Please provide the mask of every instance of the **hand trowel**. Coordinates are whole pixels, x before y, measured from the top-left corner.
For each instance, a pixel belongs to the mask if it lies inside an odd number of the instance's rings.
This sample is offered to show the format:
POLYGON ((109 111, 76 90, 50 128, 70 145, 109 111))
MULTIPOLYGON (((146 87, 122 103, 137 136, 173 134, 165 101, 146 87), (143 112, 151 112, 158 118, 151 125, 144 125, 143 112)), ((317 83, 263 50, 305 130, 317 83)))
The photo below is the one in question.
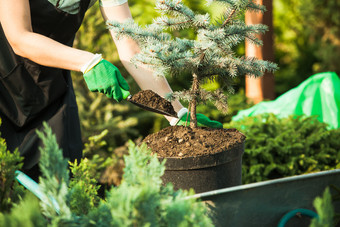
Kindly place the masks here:
MULTIPOLYGON (((140 103, 133 99, 133 95, 131 95, 129 91, 124 91, 126 90, 121 89, 123 94, 123 98, 127 100, 129 102, 145 110, 160 114, 168 116, 175 117, 177 118, 177 115, 175 111, 174 110, 170 112, 165 111, 158 108, 155 108, 149 105, 147 104, 149 103, 140 103)), ((169 102, 169 105, 171 105, 170 102, 161 97, 156 94, 155 93, 156 97, 154 98, 162 99, 166 101, 164 102, 169 102)))

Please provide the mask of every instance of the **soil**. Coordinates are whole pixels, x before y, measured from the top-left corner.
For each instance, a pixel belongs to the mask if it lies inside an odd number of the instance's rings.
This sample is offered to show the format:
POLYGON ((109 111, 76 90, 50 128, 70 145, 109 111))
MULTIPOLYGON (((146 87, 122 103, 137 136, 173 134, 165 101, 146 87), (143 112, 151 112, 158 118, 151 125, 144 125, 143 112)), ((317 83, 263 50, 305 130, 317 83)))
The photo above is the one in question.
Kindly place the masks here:
POLYGON ((169 114, 177 116, 177 114, 174 109, 171 103, 157 94, 151 90, 143 90, 132 96, 131 101, 138 103, 153 109, 160 110, 169 114))
POLYGON ((199 128, 193 128, 182 126, 173 126, 162 129, 161 131, 149 135, 143 140, 154 153, 157 153, 158 157, 193 157, 217 153, 227 150, 243 142, 246 137, 236 129, 218 129, 198 127, 199 128))

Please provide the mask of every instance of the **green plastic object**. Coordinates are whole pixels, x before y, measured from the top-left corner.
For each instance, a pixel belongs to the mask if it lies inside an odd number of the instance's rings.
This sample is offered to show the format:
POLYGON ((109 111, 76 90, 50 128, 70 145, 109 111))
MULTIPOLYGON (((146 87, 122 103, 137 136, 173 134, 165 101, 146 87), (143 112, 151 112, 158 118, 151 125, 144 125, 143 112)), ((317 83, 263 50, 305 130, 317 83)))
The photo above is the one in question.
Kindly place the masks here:
POLYGON ((321 122, 327 123, 329 129, 336 129, 340 127, 340 80, 337 74, 333 72, 326 72, 313 75, 296 87, 283 94, 273 101, 264 101, 259 103, 248 109, 239 111, 232 119, 233 121, 237 121, 245 117, 254 116, 265 113, 272 113, 281 118, 287 117, 290 115, 302 115, 309 116, 316 115, 318 120, 321 122))
MULTIPOLYGON (((43 202, 46 203, 44 202, 48 201, 47 197, 43 192, 40 187, 38 183, 22 172, 18 170, 16 170, 16 180, 21 184, 27 189, 31 192, 43 202)), ((50 197, 51 202, 52 200, 52 205, 55 210, 59 215, 60 213, 60 208, 58 202, 52 197, 50 197)))

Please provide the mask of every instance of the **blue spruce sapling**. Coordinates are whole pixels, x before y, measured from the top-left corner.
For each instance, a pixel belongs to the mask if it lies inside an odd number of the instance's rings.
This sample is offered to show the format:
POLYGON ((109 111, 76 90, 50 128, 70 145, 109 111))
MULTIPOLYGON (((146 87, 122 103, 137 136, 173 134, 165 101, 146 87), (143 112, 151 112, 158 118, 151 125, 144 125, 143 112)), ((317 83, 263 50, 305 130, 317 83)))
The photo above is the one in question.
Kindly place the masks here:
POLYGON ((232 81, 236 76, 243 75, 262 76, 265 71, 274 71, 278 68, 276 64, 266 61, 248 57, 240 57, 235 54, 233 48, 239 44, 245 39, 257 45, 262 45, 262 41, 255 36, 258 34, 262 34, 267 30, 267 26, 261 24, 253 25, 246 25, 244 21, 239 19, 242 14, 248 10, 263 13, 266 7, 257 4, 250 0, 207 0, 208 7, 213 2, 217 2, 224 8, 224 12, 220 19, 213 23, 210 14, 197 14, 189 8, 180 0, 156 0, 156 8, 161 12, 162 16, 154 19, 153 23, 143 28, 138 25, 131 20, 121 23, 113 21, 107 21, 108 28, 112 30, 117 34, 117 38, 127 36, 138 42, 141 48, 141 52, 133 58, 134 63, 145 64, 154 70, 154 74, 158 76, 178 76, 180 73, 187 72, 191 73, 193 79, 191 89, 174 92, 171 97, 189 101, 190 121, 190 127, 197 127, 196 111, 196 107, 199 102, 210 100, 214 102, 216 107, 220 110, 226 112, 227 108, 227 98, 222 91, 232 91, 232 81), (190 40, 185 38, 174 37, 167 31, 189 29, 195 30, 197 36, 195 39, 190 40), (205 80, 218 80, 222 88, 211 92, 201 88, 200 83, 205 80))

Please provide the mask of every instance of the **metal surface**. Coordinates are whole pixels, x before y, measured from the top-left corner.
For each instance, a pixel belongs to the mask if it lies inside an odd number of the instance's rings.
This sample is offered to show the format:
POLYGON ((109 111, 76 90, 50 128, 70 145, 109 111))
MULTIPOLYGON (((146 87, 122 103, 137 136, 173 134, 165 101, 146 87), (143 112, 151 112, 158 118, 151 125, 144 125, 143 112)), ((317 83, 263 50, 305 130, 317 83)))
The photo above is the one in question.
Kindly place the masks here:
MULTIPOLYGON (((326 187, 332 185, 340 188, 340 169, 278 179, 256 183, 232 187, 208 192, 194 195, 193 197, 198 198, 204 201, 209 205, 212 217, 216 226, 226 227, 230 226, 235 227, 250 227, 254 226, 265 227, 273 227, 277 226, 281 218, 287 213, 295 209, 302 208, 309 209, 315 211, 313 204, 315 198, 322 195, 326 187)), ((311 218, 303 216, 291 218, 285 227, 299 226, 300 227, 309 226, 311 218)), ((339 212, 340 206, 340 202, 334 202, 333 204, 336 212, 339 212)), ((331 189, 331 193, 336 191, 331 189)))
POLYGON ((177 119, 177 115, 171 114, 167 112, 157 109, 152 108, 148 106, 142 104, 134 101, 132 99, 131 101, 132 95, 129 95, 126 99, 126 100, 135 105, 145 110, 160 114, 169 116, 176 117, 177 119))

